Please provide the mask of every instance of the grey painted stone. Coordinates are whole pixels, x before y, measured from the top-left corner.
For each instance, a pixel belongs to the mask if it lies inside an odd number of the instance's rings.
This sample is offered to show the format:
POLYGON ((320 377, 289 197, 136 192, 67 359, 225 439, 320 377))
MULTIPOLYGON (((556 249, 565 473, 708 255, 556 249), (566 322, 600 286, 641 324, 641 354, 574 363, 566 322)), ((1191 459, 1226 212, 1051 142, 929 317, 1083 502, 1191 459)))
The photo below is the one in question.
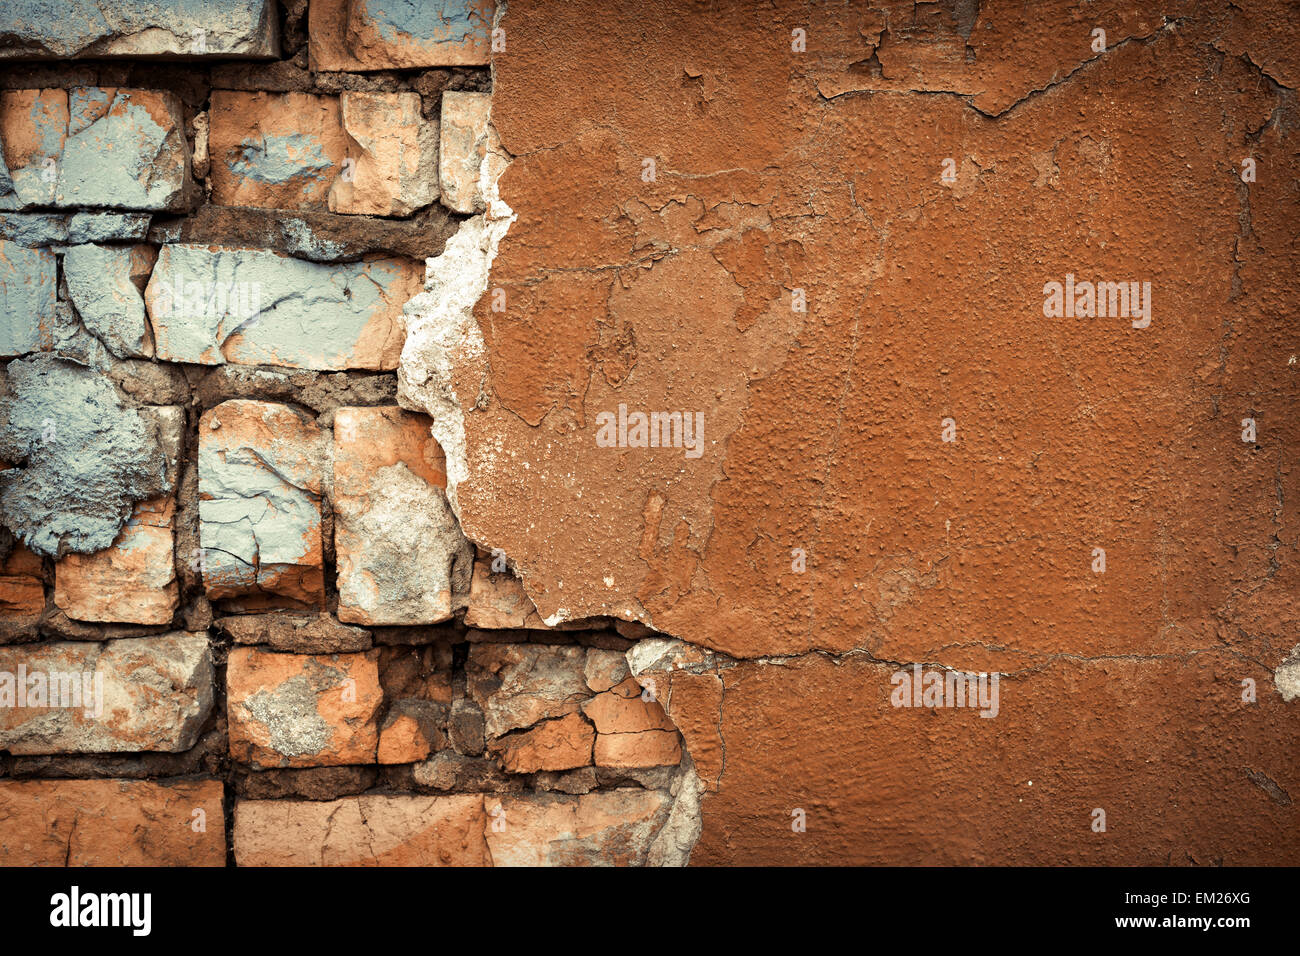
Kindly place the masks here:
POLYGON ((213 670, 207 635, 176 632, 158 636, 89 643, 74 642, 0 648, 0 749, 19 755, 158 751, 179 753, 192 747, 213 706, 213 670), (25 677, 24 701, 30 705, 41 682, 46 685, 45 708, 16 706, 18 677, 25 677), (72 689, 75 685, 78 694, 73 707, 72 689))
POLYGON ((151 56, 235 57, 252 58, 275 57, 278 52, 278 21, 273 0, 114 0, 111 4, 90 0, 7 0, 0 8, 0 58, 151 56))
POLYGON ((323 598, 323 546, 321 532, 322 458, 327 453, 322 432, 285 405, 249 400, 230 400, 210 409, 200 420, 198 457, 200 542, 204 557, 203 578, 209 599, 217 600, 262 592, 279 595, 307 605, 323 598))
POLYGON ((67 213, 32 213, 9 212, 0 214, 0 240, 9 240, 31 248, 120 241, 143 241, 148 234, 151 218, 148 213, 91 212, 67 213))
POLYGON ((0 473, 0 520, 34 552, 43 556, 58 557, 70 552, 91 553, 110 547, 137 502, 168 493, 167 463, 155 424, 127 405, 113 383, 101 373, 45 353, 12 361, 6 369, 7 401, 0 403, 0 459, 26 464, 0 473))
POLYGON ((145 295, 159 360, 214 365, 226 363, 299 367, 317 370, 369 369, 384 370, 396 368, 405 336, 401 307, 422 288, 423 267, 415 260, 375 259, 367 262, 326 265, 294 259, 269 251, 176 244, 162 247, 145 295))
POLYGON ((177 95, 159 91, 76 87, 70 90, 11 90, 0 93, 0 126, 5 140, 24 144, 22 149, 10 149, 7 157, 15 194, 21 206, 83 207, 159 211, 186 208, 191 185, 188 145, 183 134, 183 112, 177 95))
POLYGON ((52 343, 56 311, 56 284, 57 266, 55 254, 47 250, 29 249, 10 241, 0 241, 0 357, 13 357, 46 348, 52 343))
POLYGON ((487 737, 491 739, 513 730, 531 727, 539 721, 563 716, 577 711, 581 703, 591 696, 584 678, 585 652, 584 647, 563 645, 471 643, 466 669, 469 696, 483 712, 487 737))
POLYGON ((142 294, 134 278, 142 272, 146 275, 152 262, 150 247, 79 245, 68 249, 64 257, 64 275, 70 299, 86 329, 116 357, 151 357, 153 349, 142 294))

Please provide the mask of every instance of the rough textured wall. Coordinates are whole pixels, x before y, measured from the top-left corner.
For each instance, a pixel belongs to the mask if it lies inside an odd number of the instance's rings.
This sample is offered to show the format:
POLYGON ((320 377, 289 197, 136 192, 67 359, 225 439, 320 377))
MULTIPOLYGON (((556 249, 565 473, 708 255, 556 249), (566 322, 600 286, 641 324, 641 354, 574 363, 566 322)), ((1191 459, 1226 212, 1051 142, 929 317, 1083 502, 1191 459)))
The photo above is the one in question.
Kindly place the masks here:
POLYGON ((111 715, 11 704, 0 710, 0 852, 8 862, 469 863, 1287 863, 1297 858, 1295 739, 1300 725, 1296 342, 1300 7, 1273 3, 565 3, 244 2, 212 3, 201 31, 154 3, 52 22, 21 2, 0 26, 0 211, 5 411, 0 416, 0 503, 8 532, 0 672, 91 674, 111 715), (207 830, 170 827, 206 807, 207 830))

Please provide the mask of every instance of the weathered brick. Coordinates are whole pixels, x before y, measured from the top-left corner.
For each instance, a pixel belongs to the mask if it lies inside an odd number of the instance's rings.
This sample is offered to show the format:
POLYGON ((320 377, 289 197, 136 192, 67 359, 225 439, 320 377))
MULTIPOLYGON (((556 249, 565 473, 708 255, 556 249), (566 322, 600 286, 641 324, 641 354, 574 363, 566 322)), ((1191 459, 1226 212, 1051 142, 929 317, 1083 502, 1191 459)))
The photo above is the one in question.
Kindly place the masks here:
POLYGON ((483 710, 487 736, 492 739, 512 730, 529 727, 541 720, 563 716, 576 712, 589 694, 584 677, 585 649, 579 646, 499 644, 472 644, 466 664, 469 696, 483 710))
POLYGON ((233 839, 236 861, 241 866, 486 866, 492 863, 484 836, 483 798, 478 795, 440 796, 394 796, 364 795, 327 802, 240 800, 235 807, 233 839))
POLYGON ((209 779, 183 779, 159 781, 106 779, 78 780, 0 781, 0 866, 192 866, 217 867, 226 865, 226 849, 222 782, 209 779))
POLYGON ((644 865, 652 842, 666 820, 672 799, 658 790, 618 789, 573 796, 556 793, 492 796, 485 800, 488 822, 486 837, 494 866, 644 865))
POLYGON ((378 741, 378 716, 383 696, 378 677, 377 652, 325 655, 280 654, 256 648, 238 647, 231 650, 228 661, 228 722, 231 756, 258 769, 375 763, 378 741))
POLYGON ((23 545, 16 543, 9 554, 0 565, 0 642, 16 639, 32 635, 45 605, 45 601, 41 559, 23 545))
POLYGON ((488 130, 491 111, 491 95, 486 93, 447 91, 442 95, 440 134, 439 171, 443 204, 458 212, 471 213, 484 210, 484 201, 479 188, 480 168, 488 149, 488 130))
POLYGON ((504 768, 511 773, 532 773, 540 771, 561 771, 592 765, 595 730, 580 714, 573 713, 561 718, 541 721, 530 729, 508 734, 492 742, 488 749, 500 759, 504 768))
POLYGON ((321 612, 315 615, 280 613, 260 613, 221 618, 217 622, 218 629, 229 635, 236 644, 254 645, 265 644, 272 650, 311 654, 350 652, 369 650, 373 645, 370 631, 341 624, 329 614, 321 612))
POLYGON ((642 732, 628 733, 598 734, 594 745, 594 763, 599 767, 627 769, 677 765, 681 760, 682 754, 680 737, 676 731, 652 730, 642 732))
POLYGON ((583 712, 595 725, 598 732, 605 734, 635 733, 653 730, 676 731, 657 699, 644 699, 641 685, 633 678, 629 677, 610 690, 600 693, 582 705, 583 712))
POLYGON ((54 340, 54 331, 57 320, 56 303, 57 259, 50 250, 25 248, 12 241, 0 240, 0 357, 10 357, 50 348, 54 340))
POLYGON ((329 195, 329 210, 337 213, 385 216, 407 216, 433 202, 439 195, 438 149, 439 143, 438 123, 422 118, 420 94, 344 92, 340 98, 341 121, 348 140, 348 157, 352 162, 349 174, 334 180, 329 195))
POLYGON ((199 541, 202 552, 204 582, 209 599, 276 596, 303 604, 319 603, 323 598, 323 547, 321 535, 322 460, 325 440, 319 429, 286 406, 249 400, 231 400, 204 413, 199 425, 199 541))
POLYGON ((522 583, 508 568, 498 571, 492 569, 497 560, 490 551, 479 549, 475 559, 464 622, 468 627, 490 629, 548 629, 524 590, 522 583))
POLYGON ((334 423, 334 505, 339 597, 338 615, 341 621, 369 625, 429 624, 449 619, 456 605, 456 594, 468 591, 473 555, 445 498, 445 460, 426 416, 392 408, 339 408, 334 423))
POLYGON ((68 617, 81 621, 114 622, 160 625, 171 623, 178 601, 173 549, 174 504, 170 498, 148 500, 136 505, 130 518, 110 548, 90 555, 68 554, 56 564, 54 602, 68 617))
POLYGON ((139 241, 146 238, 151 220, 150 214, 144 213, 93 212, 57 213, 31 213, 9 212, 0 214, 0 240, 13 240, 24 246, 31 247, 125 241, 139 241))
POLYGON ((447 710, 433 702, 410 699, 395 701, 386 716, 379 736, 378 759, 379 764, 406 764, 426 760, 435 751, 446 745, 446 735, 438 724, 445 721, 447 710))
POLYGON ((0 11, 0 35, 6 38, 0 49, 0 58, 48 58, 172 56, 265 58, 277 55, 278 17, 273 0, 223 0, 219 3, 144 0, 115 0, 110 4, 88 0, 62 0, 58 4, 33 0, 9 0, 0 11))
POLYGON ((327 265, 289 258, 272 251, 179 244, 163 246, 144 295, 156 340, 156 357, 165 361, 207 364, 277 365, 322 370, 364 369, 389 370, 397 366, 405 335, 402 306, 423 287, 423 267, 414 260, 383 258, 327 265))
POLYGON ((305 93, 275 93, 217 90, 212 93, 209 147, 213 201, 222 205, 306 209, 323 209, 347 155, 347 140, 342 127, 339 98, 305 93))
POLYGON ((629 669, 625 655, 618 651, 589 648, 587 652, 584 673, 587 684, 592 691, 597 693, 607 691, 629 678, 629 669))
POLYGON ((493 0, 425 0, 419 4, 394 0, 316 0, 309 7, 310 64, 313 71, 357 71, 438 66, 463 66, 484 65, 490 62, 490 34, 495 6, 493 0))
POLYGON ((116 357, 153 357, 152 334, 146 317, 143 294, 157 254, 155 248, 147 245, 121 246, 92 245, 71 246, 63 257, 63 273, 70 299, 83 325, 116 357))
POLYGON ((0 140, 19 206, 89 207, 161 211, 181 209, 186 205, 191 184, 188 146, 183 133, 183 112, 177 95, 162 91, 75 87, 69 90, 21 90, 0 92, 0 140))
POLYGON ((176 633, 95 643, 76 642, 0 647, 0 748, 16 754, 91 753, 154 751, 179 752, 192 748, 213 704, 213 670, 206 634, 176 633))

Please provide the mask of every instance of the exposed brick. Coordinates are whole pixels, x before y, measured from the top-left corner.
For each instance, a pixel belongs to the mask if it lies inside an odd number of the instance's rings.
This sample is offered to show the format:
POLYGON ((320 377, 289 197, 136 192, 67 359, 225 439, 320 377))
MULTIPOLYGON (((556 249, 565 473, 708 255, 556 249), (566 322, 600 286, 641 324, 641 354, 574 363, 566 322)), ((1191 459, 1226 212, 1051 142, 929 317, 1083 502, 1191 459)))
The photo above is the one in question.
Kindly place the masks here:
POLYGON ((468 590, 473 554, 445 498, 445 461, 439 445, 431 436, 428 417, 394 408, 343 408, 336 411, 334 429, 334 500, 340 621, 367 625, 430 624, 450 619, 457 604, 456 595, 468 590))
POLYGON ((385 718, 379 737, 378 760, 379 764, 408 764, 425 760, 434 752, 446 746, 447 738, 442 728, 447 718, 446 708, 428 701, 406 699, 394 702, 385 718))
POLYGON ((192 747, 213 706, 213 668, 206 634, 176 633, 95 643, 76 642, 0 647, 0 748, 16 754, 93 753, 152 751, 179 752, 192 747))
POLYGON ((597 766, 609 768, 644 768, 679 764, 682 758, 681 739, 675 730, 651 730, 642 732, 626 733, 598 734, 594 745, 594 761, 597 766))
POLYGON ((76 620, 161 625, 170 623, 178 603, 178 586, 176 581, 173 550, 174 503, 169 498, 149 500, 136 505, 130 518, 110 548, 90 555, 69 554, 56 563, 54 602, 67 616, 76 620))
POLYGON ((81 780, 0 781, 0 866, 189 866, 218 867, 226 864, 225 826, 222 782, 210 779, 153 781, 111 779, 81 780))
POLYGON ((362 262, 326 265, 290 258, 273 251, 179 244, 163 246, 145 294, 159 360, 203 364, 277 365, 322 370, 362 369, 385 370, 396 368, 404 336, 403 305, 422 288, 423 270, 419 263, 406 259, 372 258, 362 262))
POLYGON ((296 210, 324 208, 347 155, 347 140, 341 123, 339 98, 302 93, 275 93, 214 90, 211 101, 209 145, 213 201, 221 205, 270 207, 296 210))
POLYGON ((558 719, 541 721, 530 729, 508 734, 493 741, 488 749, 500 759, 505 769, 512 773, 532 773, 540 771, 561 771, 592 765, 595 733, 591 725, 578 714, 574 713, 558 719))
POLYGON ((467 668, 469 697, 483 710, 488 738, 497 737, 511 730, 526 728, 544 719, 564 716, 577 711, 589 694, 583 675, 585 649, 579 646, 499 644, 475 644, 470 647, 467 668))
POLYGON ((490 0, 425 0, 421 4, 395 3, 390 0, 314 0, 309 9, 310 64, 313 71, 356 71, 441 66, 486 65, 490 60, 490 34, 495 4, 490 0))
POLYGON ((277 613, 252 614, 221 618, 216 622, 219 630, 229 635, 235 643, 248 645, 265 644, 272 650, 295 653, 316 654, 363 651, 372 648, 372 638, 368 630, 341 624, 330 615, 323 612, 316 615, 277 613))
POLYGON ((240 800, 235 807, 233 843, 238 866, 484 866, 492 864, 484 837, 483 798, 478 795, 456 796, 391 796, 366 795, 325 802, 240 800))
POLYGON ((270 0, 224 0, 220 3, 194 4, 160 3, 155 0, 115 0, 111 5, 91 0, 65 0, 56 4, 34 0, 9 0, 0 11, 0 33, 7 41, 0 49, 0 58, 42 58, 174 56, 201 57, 274 57, 278 51, 276 4, 270 0))
POLYGON ((488 824, 486 836, 494 866, 644 865, 652 841, 666 820, 672 799, 662 792, 636 789, 618 789, 573 796, 553 793, 488 797, 485 802, 488 824))
POLYGON ((465 618, 466 625, 475 628, 502 629, 548 629, 524 590, 522 583, 507 567, 500 571, 492 570, 497 560, 489 550, 478 549, 474 564, 465 618))
POLYGON ((355 654, 307 655, 275 653, 258 648, 236 647, 230 651, 227 673, 228 693, 227 708, 231 756, 256 768, 283 768, 375 763, 378 742, 378 716, 382 701, 376 651, 355 654))
POLYGON ((313 423, 306 421, 285 405, 234 399, 211 409, 201 417, 199 428, 199 535, 203 559, 203 580, 210 599, 273 595, 308 605, 323 600, 321 519, 323 436, 313 423))
POLYGON ((188 146, 182 130, 183 116, 180 100, 172 93, 138 89, 75 87, 69 90, 21 90, 0 92, 0 138, 3 142, 3 157, 12 178, 14 193, 20 206, 82 207, 160 211, 181 209, 188 203, 191 184, 188 146), (114 157, 113 162, 103 162, 108 153, 114 157))
POLYGON ((443 203, 457 212, 468 213, 484 210, 484 201, 479 189, 479 172, 488 148, 488 127, 491 111, 491 95, 485 93, 445 91, 442 98, 439 167, 443 203))
POLYGON ((34 622, 44 608, 45 604, 41 559, 23 545, 16 544, 0 566, 0 619, 11 622, 22 618, 34 622))
POLYGON ((329 210, 336 213, 386 216, 407 216, 433 202, 439 195, 438 151, 439 147, 438 123, 424 120, 421 114, 421 100, 418 93, 379 93, 345 92, 340 95, 341 121, 348 140, 348 157, 353 163, 349 175, 335 179, 329 194, 329 210))

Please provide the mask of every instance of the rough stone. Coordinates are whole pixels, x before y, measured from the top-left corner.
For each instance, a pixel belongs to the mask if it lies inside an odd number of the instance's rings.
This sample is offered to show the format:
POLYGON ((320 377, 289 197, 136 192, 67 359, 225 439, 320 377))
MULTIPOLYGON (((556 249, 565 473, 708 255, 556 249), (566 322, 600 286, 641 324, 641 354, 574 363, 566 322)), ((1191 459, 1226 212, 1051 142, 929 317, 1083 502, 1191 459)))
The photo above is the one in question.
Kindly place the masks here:
POLYGON ((439 170, 443 204, 460 213, 482 212, 486 206, 479 187, 480 169, 488 150, 488 135, 493 97, 488 93, 445 91, 442 95, 439 170))
POLYGON ((486 748, 486 724, 484 715, 480 707, 474 702, 463 697, 459 697, 452 703, 449 722, 449 737, 454 748, 459 753, 472 756, 482 755, 486 748))
POLYGON ((671 801, 667 795, 656 791, 617 789, 574 796, 551 793, 486 798, 485 804, 489 823, 485 837, 495 866, 577 866, 581 865, 634 866, 644 865, 651 845, 668 816, 671 801), (498 829, 491 824, 503 818, 505 826, 498 829))
POLYGON ((321 801, 333 800, 363 792, 374 785, 378 772, 376 767, 345 766, 259 771, 245 773, 236 777, 236 789, 239 796, 253 800, 263 799, 296 798, 321 801))
POLYGON ((472 644, 466 666, 469 697, 483 711, 487 738, 496 738, 509 731, 529 727, 541 720, 565 716, 578 711, 581 703, 590 696, 584 678, 585 648, 575 646, 497 644, 472 644))
POLYGON ((156 256, 156 250, 148 245, 120 246, 78 245, 68 248, 63 258, 63 277, 67 284, 70 299, 86 329, 105 346, 112 355, 119 358, 137 357, 148 358, 153 354, 152 334, 146 316, 143 296, 156 256))
POLYGON ((40 355, 11 362, 5 371, 9 399, 6 410, 0 410, 0 459, 27 463, 0 473, 0 497, 5 525, 38 555, 56 557, 72 552, 89 554, 110 547, 136 504, 171 492, 158 425, 127 405, 111 381, 90 369, 48 356, 40 355))
POLYGON ((483 797, 479 796, 396 796, 366 795, 322 803, 283 800, 271 801, 238 800, 235 809, 233 842, 238 866, 485 866, 493 864, 484 837, 483 797))
POLYGON ((418 5, 394 0, 318 0, 309 7, 310 62, 312 71, 355 71, 461 65, 483 65, 490 62, 490 40, 495 4, 492 0, 429 0, 418 5))
POLYGON ((440 252, 447 237, 456 231, 456 222, 443 206, 435 204, 414 214, 410 219, 394 220, 306 211, 297 212, 205 205, 189 217, 160 224, 150 232, 151 241, 207 245, 248 246, 276 249, 296 257, 319 262, 346 262, 374 254, 417 259, 440 252))
POLYGON ((0 240, 11 240, 30 248, 123 241, 127 242, 145 240, 152 217, 147 213, 82 212, 70 213, 0 213, 0 240))
POLYGON ((272 251, 176 244, 162 247, 145 295, 160 360, 203 364, 284 365, 319 370, 365 369, 384 370, 396 367, 404 339, 403 305, 421 286, 419 265, 407 260, 373 258, 363 262, 326 266, 287 257, 272 251))
POLYGON ((449 619, 469 588, 473 554, 448 506, 443 489, 446 483, 444 458, 426 417, 395 408, 345 408, 337 410, 334 423, 334 500, 340 621, 367 625, 430 624, 449 619))
POLYGON ((336 179, 330 188, 329 205, 330 212, 384 216, 408 216, 437 199, 439 192, 439 135, 437 123, 424 120, 421 114, 421 100, 418 93, 375 93, 345 92, 340 95, 341 125, 348 139, 348 158, 352 160, 350 175, 336 179))
POLYGON ((248 647, 233 647, 228 658, 228 713, 231 757, 256 769, 322 766, 375 763, 378 743, 378 717, 383 697, 379 682, 376 653, 321 655, 281 654, 248 647))
POLYGON ((0 648, 0 738, 0 748, 15 754, 94 753, 150 751, 180 752, 193 746, 213 704, 213 668, 206 635, 178 632, 161 636, 94 643, 62 643, 0 648), (26 673, 27 688, 19 701, 19 673, 26 673), (83 691, 90 686, 89 701, 83 691))
POLYGON ((367 630, 342 624, 329 614, 323 612, 314 616, 277 613, 252 614, 220 618, 216 623, 218 630, 230 636, 234 643, 244 645, 266 644, 271 650, 303 654, 326 654, 364 651, 372 648, 372 637, 367 630))
POLYGON ((89 0, 70 0, 56 4, 32 0, 12 0, 0 14, 0 58, 42 58, 183 56, 189 58, 274 57, 278 51, 278 19, 273 0, 241 0, 216 4, 199 0, 117 0, 111 6, 89 0))
POLYGON ((315 426, 284 405, 233 399, 205 412, 199 423, 199 542, 202 549, 204 586, 210 600, 274 594, 299 604, 318 604, 324 598, 321 498, 325 438, 315 426))
POLYGON ((83 866, 99 867, 152 866, 218 867, 226 865, 226 833, 221 780, 187 779, 156 781, 112 780, 82 780, 0 781, 0 867, 83 866))
POLYGON ((333 184, 343 172, 348 143, 340 119, 339 98, 300 93, 243 92, 216 90, 212 95, 209 144, 213 201, 221 205, 270 207, 296 210, 325 208, 333 184))
POLYGON ((524 778, 507 776, 494 760, 471 756, 451 750, 441 750, 425 761, 416 765, 413 769, 411 780, 417 786, 440 791, 495 792, 517 791, 524 787, 524 778))
POLYGON ((18 206, 91 207, 151 211, 180 210, 188 204, 191 186, 189 150, 184 136, 182 106, 174 93, 122 88, 75 87, 70 90, 21 90, 0 92, 0 138, 18 206), (110 164, 102 160, 107 153, 115 158, 110 164))
POLYGON ((13 241, 3 240, 0 244, 0 357, 11 357, 50 348, 53 344, 56 319, 56 285, 57 257, 49 250, 26 248, 13 241))

